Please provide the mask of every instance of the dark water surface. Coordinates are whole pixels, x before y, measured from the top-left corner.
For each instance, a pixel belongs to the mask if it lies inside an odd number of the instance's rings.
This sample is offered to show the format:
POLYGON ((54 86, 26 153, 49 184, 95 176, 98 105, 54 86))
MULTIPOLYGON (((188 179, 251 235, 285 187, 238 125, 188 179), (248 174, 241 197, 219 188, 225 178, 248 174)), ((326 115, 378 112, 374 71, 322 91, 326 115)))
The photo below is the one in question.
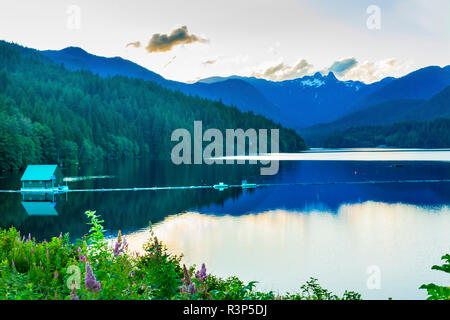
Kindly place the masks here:
MULTIPOLYGON (((324 286, 339 292, 351 288, 362 293, 364 298, 423 298, 426 294, 417 289, 424 282, 449 282, 448 276, 430 270, 431 265, 438 263, 441 256, 450 251, 450 182, 427 183, 342 184, 295 186, 270 186, 247 190, 236 188, 220 191, 212 189, 105 192, 73 192, 52 197, 22 195, 18 193, 0 193, 0 227, 5 228, 12 226, 41 240, 67 232, 75 239, 89 231, 83 211, 96 210, 105 221, 104 226, 112 236, 120 229, 128 235, 132 248, 137 250, 148 235, 146 228, 150 220, 155 226, 155 231, 173 252, 185 254, 185 262, 199 265, 205 261, 209 270, 221 276, 238 275, 245 281, 258 280, 260 288, 281 291, 292 291, 311 276, 319 278, 324 286), (381 274, 381 287, 377 289, 366 286, 374 265, 381 274)), ((450 180, 450 162, 435 161, 281 161, 279 174, 272 176, 260 176, 258 165, 232 165, 212 166, 202 165, 176 166, 164 161, 141 160, 99 163, 63 170, 70 189, 83 189, 170 186, 212 185, 217 183, 238 184, 244 179, 252 183, 343 182, 361 181, 450 180)), ((20 185, 20 174, 0 177, 0 189, 18 189, 20 185)))

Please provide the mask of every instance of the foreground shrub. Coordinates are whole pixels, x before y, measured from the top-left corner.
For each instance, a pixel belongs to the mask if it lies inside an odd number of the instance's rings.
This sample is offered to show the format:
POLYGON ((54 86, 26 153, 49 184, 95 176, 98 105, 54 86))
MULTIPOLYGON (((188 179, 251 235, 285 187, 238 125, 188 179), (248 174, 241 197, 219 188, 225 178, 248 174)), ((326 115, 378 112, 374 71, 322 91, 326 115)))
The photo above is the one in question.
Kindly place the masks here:
MULTIPOLYGON (((432 283, 430 284, 425 284, 420 287, 420 289, 426 289, 428 294, 429 295, 427 299, 430 300, 450 300, 450 286, 440 286, 432 283)), ((445 261, 443 265, 441 266, 436 265, 432 266, 432 269, 442 271, 450 274, 450 254, 445 255, 440 258, 445 261)))

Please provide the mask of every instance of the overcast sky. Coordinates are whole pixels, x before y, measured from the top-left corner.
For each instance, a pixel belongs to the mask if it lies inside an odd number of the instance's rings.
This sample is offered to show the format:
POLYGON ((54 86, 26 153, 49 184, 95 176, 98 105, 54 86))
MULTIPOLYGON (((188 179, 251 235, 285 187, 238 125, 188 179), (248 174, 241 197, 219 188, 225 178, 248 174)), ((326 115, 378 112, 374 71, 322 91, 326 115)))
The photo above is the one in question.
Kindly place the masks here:
POLYGON ((68 46, 78 46, 93 54, 110 57, 119 56, 137 63, 170 79, 182 81, 192 81, 209 76, 250 75, 275 80, 291 79, 319 71, 326 73, 331 69, 340 78, 372 82, 387 76, 400 76, 419 68, 430 65, 444 66, 450 64, 450 1, 446 0, 343 0, 337 1, 309 0, 228 0, 224 1, 208 0, 125 0, 69 0, 0 0, 0 39, 39 49, 61 49, 68 46), (370 5, 375 5, 380 9, 379 13, 370 5))

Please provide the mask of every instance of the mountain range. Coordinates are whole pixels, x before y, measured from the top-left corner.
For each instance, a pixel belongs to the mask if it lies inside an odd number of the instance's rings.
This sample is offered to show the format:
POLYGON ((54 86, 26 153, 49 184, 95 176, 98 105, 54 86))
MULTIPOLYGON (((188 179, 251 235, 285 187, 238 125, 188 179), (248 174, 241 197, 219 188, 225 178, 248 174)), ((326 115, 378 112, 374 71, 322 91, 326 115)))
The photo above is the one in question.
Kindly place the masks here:
MULTIPOLYGON (((393 113, 404 112, 410 104, 417 105, 437 94, 450 85, 450 66, 443 67, 431 66, 420 69, 399 78, 388 77, 368 85, 359 81, 339 81, 331 71, 327 76, 320 73, 291 80, 273 81, 251 77, 234 76, 226 77, 210 77, 191 84, 169 80, 156 73, 127 60, 117 57, 111 58, 96 56, 76 47, 69 47, 58 51, 50 50, 40 52, 45 56, 71 70, 87 69, 103 77, 119 75, 156 82, 164 87, 190 95, 223 102, 228 105, 235 106, 242 111, 250 111, 267 117, 285 126, 293 128, 309 136, 320 128, 327 127, 326 123, 332 123, 329 128, 336 127, 335 121, 342 124, 350 122, 367 113, 358 112, 377 105, 376 109, 387 117, 393 113)), ((363 117, 359 120, 366 125, 371 123, 363 117)), ((412 116, 413 121, 421 118, 412 116)))

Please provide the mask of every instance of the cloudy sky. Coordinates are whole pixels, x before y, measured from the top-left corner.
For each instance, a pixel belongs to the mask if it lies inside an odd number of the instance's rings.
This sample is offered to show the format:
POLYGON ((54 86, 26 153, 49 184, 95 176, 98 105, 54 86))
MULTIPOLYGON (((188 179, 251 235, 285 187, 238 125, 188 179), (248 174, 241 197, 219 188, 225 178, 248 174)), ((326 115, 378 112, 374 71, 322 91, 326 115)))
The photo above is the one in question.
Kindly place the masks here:
POLYGON ((450 0, 342 0, 338 1, 310 0, 191 0, 94 0, 79 1, 75 0, 0 0, 0 38, 38 49, 61 49, 68 46, 78 46, 93 54, 110 57, 119 56, 133 61, 169 79, 184 81, 192 81, 211 76, 245 75, 277 80, 291 79, 318 71, 326 73, 331 70, 341 79, 372 82, 387 76, 401 76, 416 69, 430 65, 450 65, 450 0))

